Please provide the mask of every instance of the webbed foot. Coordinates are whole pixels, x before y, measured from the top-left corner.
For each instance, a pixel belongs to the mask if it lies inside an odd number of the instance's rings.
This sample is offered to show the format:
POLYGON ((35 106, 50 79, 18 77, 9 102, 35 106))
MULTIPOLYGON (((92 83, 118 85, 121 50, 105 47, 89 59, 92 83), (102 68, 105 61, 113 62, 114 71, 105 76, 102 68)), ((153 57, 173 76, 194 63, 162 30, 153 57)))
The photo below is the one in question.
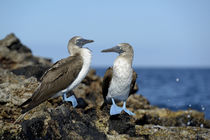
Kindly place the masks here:
POLYGON ((132 112, 126 108, 126 102, 124 102, 123 105, 123 110, 128 114, 133 116, 134 115, 136 114, 132 112))
POLYGON ((120 114, 123 109, 123 108, 116 105, 114 100, 112 97, 112 105, 110 111, 110 115, 113 115, 120 114))
POLYGON ((74 95, 71 96, 67 98, 66 95, 66 93, 63 94, 63 99, 64 101, 68 101, 72 102, 72 105, 74 108, 78 105, 77 100, 74 95))

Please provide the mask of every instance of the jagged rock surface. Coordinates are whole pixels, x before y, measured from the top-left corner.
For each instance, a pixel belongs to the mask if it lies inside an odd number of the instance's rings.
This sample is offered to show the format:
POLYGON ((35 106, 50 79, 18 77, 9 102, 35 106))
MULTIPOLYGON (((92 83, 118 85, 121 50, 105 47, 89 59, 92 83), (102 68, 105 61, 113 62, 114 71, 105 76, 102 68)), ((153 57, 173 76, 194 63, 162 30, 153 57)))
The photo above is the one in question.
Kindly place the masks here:
POLYGON ((6 69, 12 70, 15 74, 19 75, 25 74, 27 77, 36 76, 37 79, 43 72, 44 71, 49 68, 51 64, 52 64, 50 59, 38 57, 32 55, 32 51, 27 47, 21 43, 19 39, 13 34, 9 34, 9 35, 4 38, 5 39, 0 40, 0 67, 6 69))
POLYGON ((137 116, 129 116, 125 113, 115 116, 110 116, 109 113, 110 105, 100 108, 103 102, 103 98, 101 92, 102 78, 95 74, 95 70, 91 70, 82 82, 74 91, 74 92, 78 99, 80 105, 76 108, 73 108, 70 103, 63 102, 61 97, 49 100, 32 110, 24 119, 20 124, 13 124, 20 114, 21 110, 17 107, 32 95, 39 83, 39 79, 43 73, 51 64, 48 59, 33 56, 29 48, 21 44, 21 42, 12 34, 0 41, 0 129, 0 139, 67 139, 143 139, 210 139, 210 121, 204 119, 204 114, 194 110, 187 110, 174 112, 164 108, 160 108, 150 105, 149 101, 142 96, 137 94, 130 96, 127 103, 127 107, 134 112, 137 116))

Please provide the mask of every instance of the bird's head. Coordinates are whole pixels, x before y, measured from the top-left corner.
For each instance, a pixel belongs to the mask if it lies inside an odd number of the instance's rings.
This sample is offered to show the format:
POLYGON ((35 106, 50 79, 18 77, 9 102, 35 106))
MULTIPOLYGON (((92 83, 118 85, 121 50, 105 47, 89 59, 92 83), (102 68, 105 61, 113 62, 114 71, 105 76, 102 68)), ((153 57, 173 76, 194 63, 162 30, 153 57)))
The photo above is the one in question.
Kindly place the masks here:
POLYGON ((73 44, 81 48, 85 45, 85 44, 95 42, 92 40, 85 39, 79 36, 75 36, 71 39, 70 39, 69 43, 73 44))
POLYGON ((74 37, 70 39, 68 45, 68 49, 69 53, 73 54, 75 51, 75 49, 82 48, 85 44, 95 42, 92 40, 85 39, 79 36, 74 36, 74 37))
POLYGON ((127 43, 121 43, 116 46, 108 49, 107 49, 100 51, 103 52, 115 52, 120 54, 121 55, 129 54, 133 55, 133 49, 131 45, 127 43))

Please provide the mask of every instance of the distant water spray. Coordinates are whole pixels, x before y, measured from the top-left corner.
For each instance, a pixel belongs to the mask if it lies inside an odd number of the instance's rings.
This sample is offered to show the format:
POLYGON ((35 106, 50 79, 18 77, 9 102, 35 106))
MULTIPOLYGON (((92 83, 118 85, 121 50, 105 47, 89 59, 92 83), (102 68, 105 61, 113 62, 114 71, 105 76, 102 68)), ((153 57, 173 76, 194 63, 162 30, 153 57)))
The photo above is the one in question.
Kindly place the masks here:
POLYGON ((179 78, 176 78, 176 79, 177 84, 180 80, 179 78))

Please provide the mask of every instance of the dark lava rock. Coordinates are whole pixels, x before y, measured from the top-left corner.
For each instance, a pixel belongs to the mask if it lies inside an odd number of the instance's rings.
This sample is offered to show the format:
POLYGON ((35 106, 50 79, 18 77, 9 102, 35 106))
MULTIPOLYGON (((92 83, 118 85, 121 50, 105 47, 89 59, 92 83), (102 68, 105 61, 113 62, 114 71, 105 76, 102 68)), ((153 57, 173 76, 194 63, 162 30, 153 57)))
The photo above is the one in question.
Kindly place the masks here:
POLYGON ((76 108, 83 108, 83 109, 87 107, 88 105, 84 99, 82 98, 77 98, 78 106, 77 104, 76 108))
POLYGON ((0 67, 5 69, 12 70, 19 68, 28 66, 41 65, 48 67, 52 65, 51 61, 50 59, 33 56, 31 50, 20 42, 20 40, 13 34, 9 34, 9 35, 4 38, 5 39, 0 40, 0 67))
POLYGON ((39 80, 40 80, 40 79, 44 73, 45 71, 49 69, 49 66, 46 66, 38 64, 39 65, 31 65, 23 67, 18 68, 13 70, 11 70, 14 74, 19 75, 23 75, 27 78, 34 76, 35 77, 39 80))
POLYGON ((127 115, 129 114, 123 113, 119 115, 116 115, 110 116, 108 123, 109 123, 109 131, 112 132, 110 131, 115 130, 117 133, 122 134, 127 134, 131 136, 132 137, 137 136, 136 133, 135 129, 135 125, 136 124, 132 123, 131 118, 132 120, 131 116, 127 115))
POLYGON ((51 119, 51 121, 49 121, 46 135, 47 136, 51 139, 82 139, 106 139, 106 135, 98 130, 93 122, 94 118, 89 115, 85 114, 81 109, 79 112, 75 110, 70 106, 67 106, 63 105, 61 106, 56 108, 56 110, 52 110, 50 113, 51 119))
POLYGON ((12 33, 11 33, 2 40, 0 40, 0 45, 4 45, 6 47, 10 50, 15 50, 20 53, 32 53, 32 52, 29 48, 22 44, 18 38, 12 33))
POLYGON ((22 125, 22 133, 21 135, 26 138, 29 139, 41 139, 43 138, 42 134, 44 129, 44 118, 34 118, 30 120, 31 121, 27 120, 23 121, 21 125, 22 125))

